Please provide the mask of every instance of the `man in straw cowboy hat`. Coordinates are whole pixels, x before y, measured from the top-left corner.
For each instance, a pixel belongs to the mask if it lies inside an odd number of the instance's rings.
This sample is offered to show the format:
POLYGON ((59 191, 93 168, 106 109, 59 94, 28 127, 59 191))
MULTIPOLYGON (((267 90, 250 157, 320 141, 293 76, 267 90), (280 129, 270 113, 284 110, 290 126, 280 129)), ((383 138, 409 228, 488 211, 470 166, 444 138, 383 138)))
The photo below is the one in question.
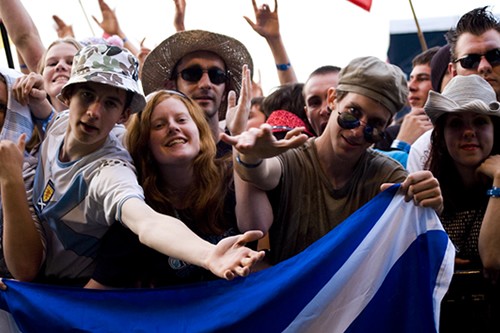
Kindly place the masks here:
POLYGON ((176 33, 166 39, 161 43, 147 56, 142 69, 141 81, 146 95, 160 89, 175 89, 185 94, 196 101, 204 111, 217 143, 218 157, 232 150, 230 146, 219 140, 219 135, 222 131, 218 122, 225 119, 229 100, 228 93, 233 90, 238 95, 242 86, 242 77, 250 83, 249 79, 253 68, 253 62, 249 52, 243 44, 235 39, 221 34, 200 30, 189 30, 176 33), (247 68, 243 69, 245 64, 247 68))
POLYGON ((145 105, 145 99, 138 83, 138 61, 130 52, 119 47, 100 44, 87 46, 78 52, 74 59, 71 77, 62 90, 61 98, 70 109, 57 115, 48 126, 45 139, 41 145, 32 191, 27 202, 22 177, 22 167, 24 144, 22 137, 17 144, 6 141, 0 142, 0 180, 4 210, 4 246, 6 262, 14 277, 21 280, 85 285, 93 273, 96 253, 102 237, 116 219, 138 234, 141 242, 163 253, 211 270, 215 275, 229 279, 239 275, 247 275, 251 266, 264 255, 243 246, 248 241, 253 241, 263 235, 258 231, 228 238, 215 245, 202 240, 177 219, 157 213, 145 203, 143 191, 137 181, 131 158, 116 136, 111 132, 115 124, 125 122, 131 113, 139 112, 145 105))

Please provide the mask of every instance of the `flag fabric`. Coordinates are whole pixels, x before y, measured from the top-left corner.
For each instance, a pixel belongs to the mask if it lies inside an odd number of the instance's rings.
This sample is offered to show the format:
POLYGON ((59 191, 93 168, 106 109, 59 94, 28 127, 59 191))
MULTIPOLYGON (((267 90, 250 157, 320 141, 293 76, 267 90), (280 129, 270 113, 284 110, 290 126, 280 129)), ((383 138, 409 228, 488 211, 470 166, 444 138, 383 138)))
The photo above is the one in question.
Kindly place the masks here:
POLYGON ((328 234, 297 255, 268 269, 231 281, 219 280, 170 288, 113 290, 91 290, 34 284, 7 280, 8 291, 0 292, 0 308, 10 312, 23 333, 38 332, 374 332, 438 332, 440 302, 448 287, 453 273, 454 249, 433 209, 417 207, 411 202, 405 202, 403 195, 397 194, 398 184, 377 196, 328 234))
POLYGON ((372 3, 372 0, 347 0, 362 8, 366 10, 366 11, 370 11, 372 3))

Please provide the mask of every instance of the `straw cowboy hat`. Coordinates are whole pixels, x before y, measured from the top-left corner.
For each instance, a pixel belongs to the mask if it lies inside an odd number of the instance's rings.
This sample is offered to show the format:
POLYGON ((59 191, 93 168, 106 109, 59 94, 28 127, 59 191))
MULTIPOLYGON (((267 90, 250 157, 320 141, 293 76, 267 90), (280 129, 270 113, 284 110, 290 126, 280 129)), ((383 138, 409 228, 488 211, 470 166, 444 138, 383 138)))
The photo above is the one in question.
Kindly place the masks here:
MULTIPOLYGON (((253 61, 246 47, 239 41, 229 36, 202 30, 188 30, 176 33, 172 35, 159 44, 156 48, 152 50, 146 58, 142 70, 141 79, 144 91, 146 95, 157 90, 169 88, 168 82, 174 80, 176 67, 179 61, 186 55, 196 51, 208 51, 217 54, 224 62, 229 75, 229 86, 227 90, 234 90, 238 95, 241 87, 241 72, 243 64, 247 64, 249 69, 253 72, 253 61)), ((227 107, 227 102, 224 102, 219 111, 219 120, 224 120, 227 107)))
POLYGON ((431 120, 434 125, 438 118, 446 113, 473 112, 490 116, 500 116, 500 104, 496 99, 496 93, 488 82, 478 75, 456 76, 450 80, 441 94, 434 91, 430 91, 424 109, 431 120))

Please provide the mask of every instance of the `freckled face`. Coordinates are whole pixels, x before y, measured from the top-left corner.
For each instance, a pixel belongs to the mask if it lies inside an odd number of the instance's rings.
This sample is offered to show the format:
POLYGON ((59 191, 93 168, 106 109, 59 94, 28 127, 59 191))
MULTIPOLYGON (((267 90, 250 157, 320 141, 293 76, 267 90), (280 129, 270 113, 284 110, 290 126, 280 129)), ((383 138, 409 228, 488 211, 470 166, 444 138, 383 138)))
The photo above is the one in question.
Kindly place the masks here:
POLYGON ((200 137, 198 129, 187 108, 180 100, 173 98, 167 98, 156 106, 152 113, 151 118, 150 140, 149 146, 155 159, 159 165, 170 165, 183 163, 191 163, 200 152, 200 137))

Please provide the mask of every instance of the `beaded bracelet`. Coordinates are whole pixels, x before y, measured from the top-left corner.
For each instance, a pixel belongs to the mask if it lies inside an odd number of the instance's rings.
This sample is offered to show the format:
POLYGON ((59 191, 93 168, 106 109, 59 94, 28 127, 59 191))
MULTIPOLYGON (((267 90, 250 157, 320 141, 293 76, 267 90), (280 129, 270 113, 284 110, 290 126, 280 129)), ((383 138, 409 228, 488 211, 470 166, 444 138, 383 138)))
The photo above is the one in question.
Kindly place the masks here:
POLYGON ((500 188, 498 187, 492 186, 492 188, 488 190, 487 191, 486 193, 488 196, 497 198, 500 197, 500 188))
POLYGON ((236 158, 237 163, 241 165, 246 168, 256 168, 260 165, 262 164, 263 160, 260 160, 258 163, 252 164, 244 162, 240 159, 240 155, 238 154, 237 153, 236 158))

